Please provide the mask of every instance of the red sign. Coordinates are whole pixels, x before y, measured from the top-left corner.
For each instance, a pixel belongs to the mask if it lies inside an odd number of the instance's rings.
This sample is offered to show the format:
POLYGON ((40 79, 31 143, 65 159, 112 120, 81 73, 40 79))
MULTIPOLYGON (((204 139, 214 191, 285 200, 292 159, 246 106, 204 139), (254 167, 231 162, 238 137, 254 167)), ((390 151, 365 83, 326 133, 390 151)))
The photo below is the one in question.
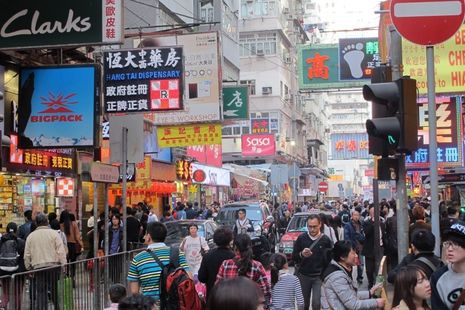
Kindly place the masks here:
POLYGON ((206 172, 200 169, 198 170, 196 170, 193 174, 193 180, 196 182, 200 183, 204 181, 205 181, 206 177, 206 172))
POLYGON ((374 177, 374 169, 366 169, 364 173, 366 177, 374 177))
POLYGON ((328 190, 328 184, 327 182, 323 182, 323 181, 319 183, 318 186, 318 190, 321 192, 327 192, 328 190))
POLYGON ((198 163, 209 165, 209 166, 222 167, 222 144, 216 144, 214 145, 200 145, 188 146, 186 151, 186 155, 193 158, 197 159, 198 163))
POLYGON ((157 110, 180 109, 180 100, 179 79, 169 79, 167 80, 152 80, 150 83, 150 92, 151 106, 152 110, 157 110))
POLYGON ((275 155, 276 150, 275 139, 275 134, 247 134, 242 136, 242 156, 266 156, 275 155))
POLYGON ((390 13, 392 21, 398 32, 406 39, 416 44, 425 45, 433 45, 444 42, 455 34, 459 29, 464 19, 464 0, 392 0, 391 4, 390 13))
POLYGON ((258 134, 261 133, 268 133, 270 132, 269 127, 269 120, 267 119, 252 119, 251 122, 251 132, 254 133, 258 134))

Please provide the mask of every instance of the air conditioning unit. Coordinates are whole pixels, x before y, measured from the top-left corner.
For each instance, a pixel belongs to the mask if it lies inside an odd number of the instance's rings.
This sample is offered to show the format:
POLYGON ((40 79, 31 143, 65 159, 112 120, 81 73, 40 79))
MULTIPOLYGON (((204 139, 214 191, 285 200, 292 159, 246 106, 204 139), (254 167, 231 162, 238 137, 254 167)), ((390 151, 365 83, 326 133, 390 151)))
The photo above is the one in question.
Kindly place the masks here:
POLYGON ((267 95, 272 94, 272 87, 262 87, 262 93, 263 95, 267 95))
POLYGON ((283 8, 282 13, 283 14, 289 14, 290 12, 289 8, 283 8))
POLYGON ((262 49, 257 49, 256 51, 256 55, 259 56, 264 56, 265 54, 264 55, 264 50, 262 49))

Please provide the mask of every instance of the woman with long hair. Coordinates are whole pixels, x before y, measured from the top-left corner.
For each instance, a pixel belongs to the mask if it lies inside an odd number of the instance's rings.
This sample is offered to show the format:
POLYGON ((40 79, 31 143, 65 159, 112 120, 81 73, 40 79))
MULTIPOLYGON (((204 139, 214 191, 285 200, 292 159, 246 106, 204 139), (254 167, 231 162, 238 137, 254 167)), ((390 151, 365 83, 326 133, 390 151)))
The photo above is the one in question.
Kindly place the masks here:
POLYGON ((248 234, 238 234, 234 241, 234 247, 235 257, 232 259, 225 260, 222 264, 218 272, 217 279, 217 283, 224 279, 230 278, 234 278, 239 276, 243 276, 248 278, 255 282, 261 289, 265 298, 267 305, 270 305, 271 295, 270 285, 267 279, 265 270, 260 262, 253 260, 252 242, 248 234))
MULTIPOLYGON (((72 221, 71 215, 68 210, 63 210, 60 215, 60 229, 65 233, 67 241, 68 253, 68 264, 76 261, 78 254, 79 254, 77 250, 80 246, 81 250, 83 247, 83 243, 80 231, 76 221, 72 221)), ((71 275, 74 279, 75 269, 75 263, 71 267, 71 275)))
POLYGON ((207 305, 206 310, 215 310, 219 309, 226 310, 265 310, 265 299, 262 292, 253 281, 245 277, 241 276, 229 279, 225 279, 215 285, 210 294, 207 305))
POLYGON ((394 287, 393 306, 395 310, 429 310, 431 309, 427 303, 427 301, 431 296, 431 288, 430 283, 423 270, 419 267, 415 265, 410 265, 400 269, 396 276, 394 287))
POLYGON ((270 258, 272 297, 272 309, 288 310, 292 310, 296 309, 300 310, 304 310, 304 301, 301 287, 299 279, 295 276, 289 273, 289 268, 286 256, 281 253, 276 253, 270 258))

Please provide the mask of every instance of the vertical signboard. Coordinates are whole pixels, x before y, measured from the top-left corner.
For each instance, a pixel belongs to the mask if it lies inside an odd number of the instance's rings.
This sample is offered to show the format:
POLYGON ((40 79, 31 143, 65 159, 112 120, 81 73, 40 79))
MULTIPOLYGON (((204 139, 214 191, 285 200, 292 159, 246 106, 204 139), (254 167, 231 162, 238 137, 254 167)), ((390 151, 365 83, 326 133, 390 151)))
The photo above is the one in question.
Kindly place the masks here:
POLYGON ((346 80, 371 79, 371 77, 373 68, 379 67, 380 61, 378 43, 378 38, 344 38, 339 40, 339 77, 341 81, 346 80))
POLYGON ((223 87, 223 117, 225 120, 236 119, 248 119, 248 103, 249 99, 248 92, 249 89, 247 85, 243 86, 231 86, 223 87))

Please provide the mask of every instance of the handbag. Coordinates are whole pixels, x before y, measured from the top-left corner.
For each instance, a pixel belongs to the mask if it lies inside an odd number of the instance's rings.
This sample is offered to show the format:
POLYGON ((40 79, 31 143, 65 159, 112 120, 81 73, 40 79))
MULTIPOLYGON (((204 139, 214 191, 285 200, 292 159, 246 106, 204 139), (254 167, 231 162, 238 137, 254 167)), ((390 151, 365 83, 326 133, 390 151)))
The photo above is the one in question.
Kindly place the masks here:
POLYGON ((75 251, 77 255, 81 254, 82 252, 82 247, 80 243, 78 242, 76 243, 75 244, 75 251))
POLYGON ((460 295, 454 304, 452 308, 452 310, 458 310, 461 306, 465 300, 465 288, 463 288, 461 293, 460 295))

